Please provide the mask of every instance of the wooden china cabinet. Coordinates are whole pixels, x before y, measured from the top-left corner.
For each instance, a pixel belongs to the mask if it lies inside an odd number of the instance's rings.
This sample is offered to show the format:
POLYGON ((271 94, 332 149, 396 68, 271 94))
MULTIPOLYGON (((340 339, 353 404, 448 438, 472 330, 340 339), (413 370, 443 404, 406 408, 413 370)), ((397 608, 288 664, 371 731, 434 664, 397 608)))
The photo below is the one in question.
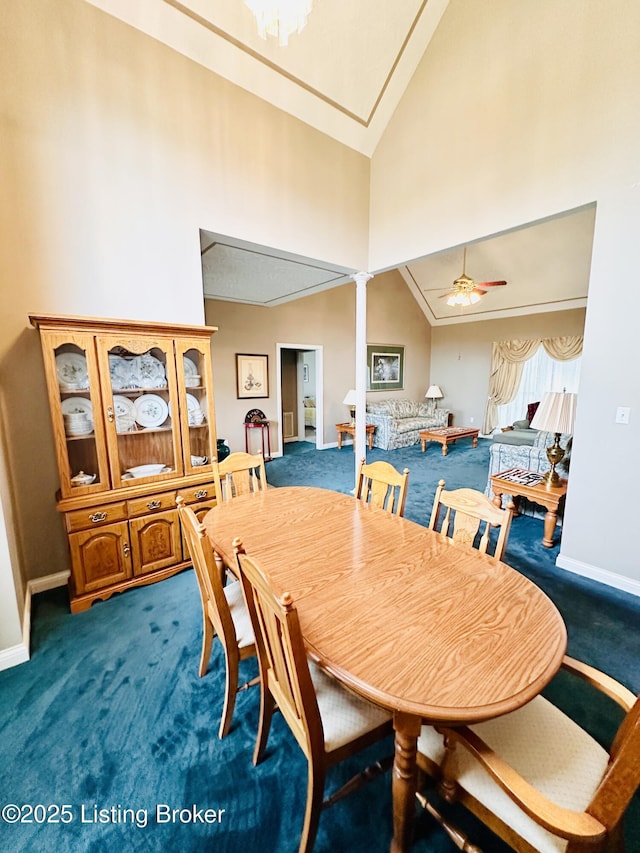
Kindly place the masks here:
POLYGON ((30 315, 30 321, 40 332, 60 482, 56 506, 63 516, 71 554, 70 597, 72 613, 89 608, 95 599, 107 599, 114 593, 163 579, 191 565, 176 509, 176 496, 181 495, 200 517, 216 503, 212 466, 217 451, 210 343, 217 328, 76 317, 30 315))

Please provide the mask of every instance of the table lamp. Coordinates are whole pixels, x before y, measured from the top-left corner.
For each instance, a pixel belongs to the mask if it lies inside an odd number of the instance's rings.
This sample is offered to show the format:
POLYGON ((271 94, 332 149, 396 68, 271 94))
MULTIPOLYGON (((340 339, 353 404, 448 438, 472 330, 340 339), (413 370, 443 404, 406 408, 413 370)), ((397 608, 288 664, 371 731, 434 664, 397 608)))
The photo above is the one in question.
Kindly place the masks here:
POLYGON ((430 385, 424 397, 430 400, 430 409, 432 414, 434 414, 436 406, 436 399, 439 399, 443 397, 443 394, 439 386, 435 385, 430 385))
POLYGON ((532 420, 530 426, 534 429, 555 433, 555 440, 547 449, 547 455, 551 468, 543 477, 543 482, 549 487, 557 487, 560 483, 560 479, 555 469, 565 456, 565 450, 560 445, 560 433, 573 433, 577 394, 562 392, 545 392, 543 399, 532 420))
POLYGON ((343 404, 349 406, 350 410, 351 422, 350 426, 355 427, 355 415, 357 398, 355 389, 350 389, 347 393, 343 401, 343 404))

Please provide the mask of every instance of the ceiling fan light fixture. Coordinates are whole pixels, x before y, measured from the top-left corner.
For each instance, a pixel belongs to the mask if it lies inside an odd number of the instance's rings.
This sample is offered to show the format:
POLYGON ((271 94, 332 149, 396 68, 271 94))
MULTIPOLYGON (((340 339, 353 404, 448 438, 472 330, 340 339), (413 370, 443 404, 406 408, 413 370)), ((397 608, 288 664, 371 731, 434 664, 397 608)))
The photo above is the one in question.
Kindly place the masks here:
POLYGON ((308 16, 312 10, 312 0, 245 0, 246 4, 255 16, 260 37, 266 40, 268 34, 278 38, 280 46, 286 46, 290 35, 301 32, 306 25, 308 16))
POLYGON ((462 292, 451 293, 448 299, 446 304, 452 307, 467 307, 472 304, 470 297, 466 294, 462 292))

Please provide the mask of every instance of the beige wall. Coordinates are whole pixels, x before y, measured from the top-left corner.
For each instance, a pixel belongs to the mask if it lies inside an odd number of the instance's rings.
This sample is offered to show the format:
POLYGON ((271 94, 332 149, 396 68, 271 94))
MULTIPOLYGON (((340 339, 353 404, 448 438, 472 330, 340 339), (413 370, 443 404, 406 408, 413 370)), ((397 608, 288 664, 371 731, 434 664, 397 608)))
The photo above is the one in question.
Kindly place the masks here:
POLYGON ((617 526, 624 530, 635 526, 635 496, 629 470, 640 461, 640 387, 630 366, 636 363, 637 317, 636 278, 628 272, 637 268, 637 224, 640 220, 640 60, 636 43, 640 25, 640 5, 633 0, 563 0, 451 0, 432 41, 372 159, 370 267, 383 268, 593 202, 597 205, 583 357, 572 466, 559 565, 596 577, 620 576, 637 593, 640 589, 640 564, 625 538, 602 536, 601 449, 607 447, 607 493, 616 497, 617 526), (631 407, 630 425, 615 424, 616 406, 631 407))
MULTIPOLYGON (((216 387, 216 417, 218 434, 226 438, 232 450, 244 449, 243 420, 253 401, 236 399, 235 382, 235 352, 266 353, 269 357, 270 397, 254 402, 272 422, 272 449, 276 447, 280 416, 276 404, 276 343, 323 346, 324 427, 324 443, 336 442, 335 425, 349 415, 342 401, 355 380, 355 282, 279 306, 267 308, 210 300, 205 305, 207 323, 220 328, 213 340, 214 379, 216 387)), ((385 396, 424 398, 428 384, 431 336, 431 329, 396 270, 374 277, 367 285, 367 323, 368 342, 405 345, 405 389, 385 396)), ((384 396, 370 393, 369 398, 384 396)))
POLYGON ((445 396, 440 404, 454 411, 454 425, 468 426, 472 417, 474 426, 482 428, 488 391, 488 384, 491 362, 492 341, 553 337, 565 335, 581 335, 584 331, 585 310, 579 309, 567 311, 435 327, 432 331, 431 381, 440 386, 445 396))
MULTIPOLYGON (((636 47, 640 7, 634 0, 581 0, 452 0, 430 47, 371 162, 80 0, 23 0, 3 5, 0 38, 0 229, 0 403, 5 435, 0 473, 9 560, 0 559, 0 589, 19 560, 19 574, 26 580, 67 566, 66 542, 52 501, 57 484, 37 333, 28 327, 29 311, 196 322, 203 318, 198 233, 202 228, 355 269, 378 269, 594 201, 598 201, 580 398, 562 554, 576 566, 597 567, 639 580, 640 567, 624 541, 601 536, 601 486, 594 478, 602 446, 608 446, 608 491, 616 496, 620 529, 634 527, 634 502, 626 475, 638 449, 640 391, 627 366, 635 364, 635 312, 620 309, 636 302, 634 271, 640 201, 637 153, 640 148, 640 63, 636 47), (633 409, 629 427, 613 424, 617 404, 633 409)), ((304 326, 294 305, 247 315, 257 331, 252 339, 221 303, 207 320, 222 326, 214 345, 222 436, 237 434, 247 407, 235 398, 233 353, 249 348, 272 353, 273 342, 328 343, 325 355, 325 428, 344 418, 341 396, 352 383, 353 286, 334 291, 304 326)), ((423 394, 429 380, 439 381, 429 364, 429 328, 397 279, 376 278, 370 283, 369 340, 380 343, 407 343, 406 396, 423 394)), ((21 608, 1 596, 0 617, 14 621, 21 608)))
MULTIPOLYGON (((68 568, 67 546, 54 498, 58 486, 38 335, 28 324, 29 312, 200 322, 204 319, 199 233, 200 227, 352 268, 367 268, 369 161, 81 0, 23 0, 2 5, 0 36, 0 228, 0 407, 4 420, 6 468, 0 464, 0 494, 11 496, 11 505, 5 512, 9 559, 0 559, 0 578, 15 587, 11 562, 25 580, 68 568)), ((17 592, 18 604, 0 600, 0 621, 19 622, 22 595, 17 592)))

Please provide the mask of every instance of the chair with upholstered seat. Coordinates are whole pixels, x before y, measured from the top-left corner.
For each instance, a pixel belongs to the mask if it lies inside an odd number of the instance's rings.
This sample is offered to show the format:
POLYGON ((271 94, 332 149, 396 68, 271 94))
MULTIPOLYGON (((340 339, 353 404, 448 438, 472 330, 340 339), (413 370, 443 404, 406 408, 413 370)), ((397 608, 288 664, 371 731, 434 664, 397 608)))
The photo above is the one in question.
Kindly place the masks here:
POLYGON ((238 496, 258 492, 267 488, 267 483, 264 459, 262 453, 252 454, 241 452, 232 453, 221 462, 213 464, 213 472, 218 500, 227 501, 238 496))
POLYGON ((455 543, 473 545, 483 521, 485 526, 478 545, 480 551, 486 554, 490 540, 490 531, 492 527, 499 527, 499 533, 495 544, 494 555, 497 559, 502 559, 508 536, 512 517, 512 510, 499 508, 481 492, 468 488, 445 491, 445 481, 441 479, 438 483, 428 529, 437 530, 455 543), (440 511, 442 507, 447 509, 440 528, 439 523, 440 511))
POLYGON ((215 634, 219 637, 225 654, 226 680, 224 704, 218 737, 223 738, 229 731, 234 710, 236 693, 259 681, 255 679, 239 687, 239 661, 256 655, 256 650, 253 630, 239 581, 223 586, 221 575, 203 525, 199 523, 195 513, 179 496, 177 502, 180 520, 193 565, 201 598, 203 618, 203 637, 199 673, 200 678, 206 675, 215 634))
MULTIPOLYGON (((261 679, 261 703, 259 727, 253 759, 255 765, 261 760, 267 743, 274 706, 280 710, 307 759, 308 765, 307 801, 299 852, 306 853, 312 850, 322 806, 326 771, 331 766, 391 733, 393 728, 391 714, 347 690, 307 658, 296 607, 289 593, 277 596, 255 561, 244 553, 240 541, 234 542, 240 577, 255 633, 261 679)), ((326 804, 336 801, 334 796, 326 804)))
POLYGON ((439 781, 439 790, 447 800, 461 802, 518 853, 596 853, 600 851, 623 851, 622 817, 640 782, 640 698, 612 678, 581 662, 565 657, 562 667, 612 699, 626 714, 608 751, 573 720, 543 697, 538 696, 518 710, 473 726, 453 729, 423 726, 418 743, 418 767, 439 781))
POLYGON ((362 459, 359 465, 355 493, 357 498, 396 514, 402 516, 404 512, 409 473, 409 469, 405 468, 401 474, 389 463, 385 461, 378 461, 368 464, 362 459))

